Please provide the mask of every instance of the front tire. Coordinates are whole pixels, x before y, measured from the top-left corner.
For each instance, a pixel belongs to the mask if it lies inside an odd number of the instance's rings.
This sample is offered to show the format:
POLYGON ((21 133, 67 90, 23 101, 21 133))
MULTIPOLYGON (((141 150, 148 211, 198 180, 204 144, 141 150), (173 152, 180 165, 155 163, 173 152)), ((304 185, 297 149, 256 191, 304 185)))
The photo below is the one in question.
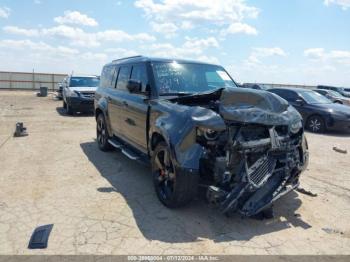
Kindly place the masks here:
POLYGON ((322 133, 324 132, 326 128, 325 126, 325 122, 321 116, 315 115, 310 117, 309 118, 306 125, 307 125, 306 128, 310 131, 314 133, 322 133))
POLYGON ((96 130, 97 140, 98 146, 101 151, 108 151, 112 149, 112 146, 108 143, 109 135, 107 127, 105 118, 103 114, 101 113, 100 113, 97 118, 97 125, 96 130))
POLYGON ((166 207, 171 208, 175 208, 183 206, 189 203, 195 196, 197 191, 198 183, 198 174, 189 174, 178 172, 174 164, 174 160, 172 159, 168 145, 164 142, 160 142, 156 147, 151 159, 153 180, 155 188, 156 193, 159 199, 166 207))
POLYGON ((74 115, 75 112, 74 111, 68 103, 66 103, 66 111, 68 115, 74 115))

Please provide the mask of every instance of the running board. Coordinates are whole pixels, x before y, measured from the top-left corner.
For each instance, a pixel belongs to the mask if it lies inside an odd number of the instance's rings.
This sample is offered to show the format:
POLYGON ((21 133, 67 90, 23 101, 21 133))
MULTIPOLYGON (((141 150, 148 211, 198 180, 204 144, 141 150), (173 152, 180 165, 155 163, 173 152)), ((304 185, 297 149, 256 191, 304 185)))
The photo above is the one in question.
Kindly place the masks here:
POLYGON ((108 140, 109 144, 110 144, 114 147, 118 149, 122 148, 123 146, 123 145, 117 142, 110 139, 108 140))
POLYGON ((139 160, 139 158, 135 153, 130 150, 126 148, 125 147, 124 145, 114 140, 109 139, 108 141, 110 145, 111 144, 114 147, 118 149, 121 149, 121 152, 130 159, 133 160, 139 160))
POLYGON ((123 150, 122 148, 122 153, 130 159, 133 160, 137 160, 140 158, 132 152, 132 151, 125 148, 123 150))

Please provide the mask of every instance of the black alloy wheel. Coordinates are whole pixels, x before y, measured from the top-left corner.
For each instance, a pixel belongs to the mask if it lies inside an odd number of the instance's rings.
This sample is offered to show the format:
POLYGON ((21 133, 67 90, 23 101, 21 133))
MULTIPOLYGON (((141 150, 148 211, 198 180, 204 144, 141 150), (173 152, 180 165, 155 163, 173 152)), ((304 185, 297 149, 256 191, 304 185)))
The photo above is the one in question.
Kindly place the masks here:
POLYGON ((325 130, 325 124, 323 118, 319 116, 315 115, 310 117, 307 122, 307 129, 312 132, 317 133, 323 133, 325 130))
POLYGON ((97 141, 99 148, 103 151, 107 151, 111 149, 111 146, 108 141, 109 137, 105 119, 103 114, 102 113, 98 115, 97 120, 97 127, 96 129, 97 141))
POLYGON ((167 147, 163 147, 159 150, 157 150, 154 160, 154 175, 156 190, 160 199, 164 204, 168 205, 173 198, 175 187, 176 179, 175 170, 168 151, 167 147))

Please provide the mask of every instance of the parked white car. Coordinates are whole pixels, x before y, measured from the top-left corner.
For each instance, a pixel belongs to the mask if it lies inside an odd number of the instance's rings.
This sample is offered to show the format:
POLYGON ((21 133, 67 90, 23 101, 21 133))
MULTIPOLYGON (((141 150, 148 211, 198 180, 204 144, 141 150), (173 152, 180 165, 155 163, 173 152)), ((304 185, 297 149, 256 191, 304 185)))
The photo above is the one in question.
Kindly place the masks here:
POLYGON ((63 99, 63 106, 66 110, 68 114, 72 115, 76 112, 90 112, 94 110, 94 98, 96 89, 99 85, 100 79, 98 76, 89 76, 73 75, 66 78, 63 83, 63 89, 62 93, 63 99))

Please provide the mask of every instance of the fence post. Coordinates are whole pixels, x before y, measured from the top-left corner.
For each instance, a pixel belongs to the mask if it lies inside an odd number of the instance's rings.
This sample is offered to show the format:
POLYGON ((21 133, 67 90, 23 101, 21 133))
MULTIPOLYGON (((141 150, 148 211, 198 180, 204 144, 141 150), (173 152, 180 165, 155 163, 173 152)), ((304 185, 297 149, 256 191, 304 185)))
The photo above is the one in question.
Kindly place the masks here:
POLYGON ((13 73, 9 72, 9 88, 12 89, 12 74, 13 73))
POLYGON ((55 85, 54 78, 54 74, 51 75, 52 79, 52 90, 55 91, 55 85))
POLYGON ((35 89, 35 75, 34 70, 33 68, 32 77, 32 87, 34 91, 35 89))

